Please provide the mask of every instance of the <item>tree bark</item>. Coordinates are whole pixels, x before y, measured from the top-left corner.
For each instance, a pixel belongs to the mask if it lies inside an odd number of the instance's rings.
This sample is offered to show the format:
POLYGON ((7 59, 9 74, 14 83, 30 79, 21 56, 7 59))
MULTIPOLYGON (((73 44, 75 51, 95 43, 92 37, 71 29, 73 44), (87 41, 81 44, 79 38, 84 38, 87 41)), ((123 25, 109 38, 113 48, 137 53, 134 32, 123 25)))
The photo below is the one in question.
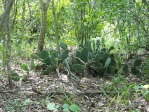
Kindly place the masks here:
POLYGON ((0 22, 0 30, 2 29, 4 33, 3 44, 3 59, 4 67, 5 69, 6 67, 5 72, 8 76, 9 87, 12 88, 13 85, 12 82, 10 74, 11 69, 10 65, 11 59, 11 33, 10 18, 10 12, 12 8, 13 4, 15 0, 11 0, 7 1, 8 0, 4 1, 4 13, 2 14, 2 18, 0 22))
POLYGON ((41 8, 42 17, 41 18, 41 24, 40 35, 38 41, 38 51, 42 51, 44 46, 45 35, 46 31, 46 26, 47 12, 50 0, 46 1, 48 2, 46 3, 45 4, 43 0, 40 0, 41 8))
MULTIPOLYGON (((2 30, 4 23, 6 20, 5 19, 8 14, 10 14, 10 11, 11 11, 13 4, 15 0, 9 0, 9 2, 8 2, 6 7, 4 11, 5 12, 0 15, 0 18, 1 20, 0 20, 0 30, 2 30)), ((5 6, 4 7, 5 7, 5 6)))
POLYGON ((59 39, 58 31, 58 27, 57 20, 55 12, 55 7, 54 0, 52 0, 52 11, 54 19, 55 32, 56 42, 57 47, 57 51, 60 53, 59 39))

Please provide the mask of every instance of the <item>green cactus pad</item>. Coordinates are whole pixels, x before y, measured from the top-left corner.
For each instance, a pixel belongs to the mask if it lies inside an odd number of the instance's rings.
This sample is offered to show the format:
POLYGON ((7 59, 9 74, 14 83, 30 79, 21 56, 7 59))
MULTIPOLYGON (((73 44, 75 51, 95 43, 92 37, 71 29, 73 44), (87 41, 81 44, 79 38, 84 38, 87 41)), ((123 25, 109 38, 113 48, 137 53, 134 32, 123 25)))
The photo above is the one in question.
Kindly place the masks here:
POLYGON ((60 42, 60 47, 64 50, 68 49, 67 48, 67 45, 66 44, 62 42, 61 44, 60 42))
POLYGON ((58 58, 56 58, 50 57, 51 66, 55 66, 54 67, 58 66, 58 58))
POLYGON ((111 61, 111 60, 110 56, 106 61, 104 67, 105 68, 106 68, 110 65, 111 61))
POLYGON ((48 75, 54 71, 55 71, 55 68, 51 66, 47 67, 44 71, 43 69, 43 74, 46 75, 48 75))
POLYGON ((140 59, 138 59, 134 61, 134 66, 136 67, 141 65, 142 64, 142 60, 140 59))
POLYGON ((113 50, 115 49, 113 48, 115 47, 111 46, 108 51, 109 52, 113 50))
POLYGON ((15 81, 19 81, 20 79, 20 78, 19 74, 14 71, 10 71, 10 74, 9 74, 12 80, 15 81))
POLYGON ((27 64, 22 64, 21 67, 24 71, 29 71, 29 68, 27 64))
POLYGON ((80 64, 75 64, 73 65, 72 66, 72 70, 73 70, 78 73, 84 72, 85 68, 85 66, 80 64))
POLYGON ((88 53, 88 49, 87 48, 83 48, 81 52, 80 53, 79 57, 82 61, 87 62, 88 53))
POLYGON ((132 67, 131 70, 132 74, 134 74, 135 75, 140 73, 140 70, 135 67, 132 67))
POLYGON ((123 67, 123 71, 124 73, 128 73, 128 65, 126 63, 123 67))
POLYGON ((108 71, 109 74, 114 74, 115 73, 115 69, 114 66, 109 66, 108 71))
POLYGON ((39 58, 44 60, 45 59, 48 57, 49 57, 49 53, 45 50, 44 50, 40 52, 39 51, 38 56, 39 58))
POLYGON ((63 51, 60 57, 62 60, 66 59, 68 56, 69 50, 65 50, 64 53, 63 51))

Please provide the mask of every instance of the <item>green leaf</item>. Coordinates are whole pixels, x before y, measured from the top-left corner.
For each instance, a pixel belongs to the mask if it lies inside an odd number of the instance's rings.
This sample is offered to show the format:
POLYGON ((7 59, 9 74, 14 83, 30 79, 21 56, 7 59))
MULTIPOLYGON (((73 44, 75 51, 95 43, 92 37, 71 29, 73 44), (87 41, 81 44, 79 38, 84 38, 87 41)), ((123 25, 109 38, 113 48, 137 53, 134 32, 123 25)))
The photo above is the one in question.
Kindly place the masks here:
POLYGON ((52 111, 57 112, 59 107, 58 105, 55 105, 55 103, 48 103, 47 105, 47 109, 52 111))
POLYGON ((69 109, 69 105, 67 104, 65 104, 61 107, 64 109, 69 109))
POLYGON ((66 109, 68 108, 64 109, 63 108, 63 112, 70 112, 69 109, 70 108, 66 109))
POLYGON ((128 65, 126 63, 123 67, 123 71, 124 73, 128 73, 128 65))
POLYGON ((42 51, 38 53, 38 57, 41 59, 47 59, 45 58, 49 57, 49 53, 45 50, 42 51))
POLYGON ((104 68, 107 68, 109 66, 111 62, 111 58, 110 57, 106 60, 104 68))
POLYGON ((115 73, 115 69, 114 66, 109 66, 108 71, 109 74, 114 74, 115 73))
POLYGON ((53 66, 57 67, 58 65, 58 58, 50 57, 51 66, 53 66))
POLYGON ((80 109, 77 105, 73 104, 71 105, 70 105, 69 109, 74 112, 79 112, 80 109))
POLYGON ((83 48, 80 54, 80 57, 79 57, 82 61, 87 62, 88 52, 88 48, 83 48))
POLYGON ((48 67, 44 70, 43 69, 43 74, 46 75, 48 75, 54 71, 55 71, 55 67, 50 66, 48 67))
POLYGON ((145 96, 145 99, 148 103, 149 101, 149 91, 145 96))
POLYGON ((67 45, 64 43, 60 43, 60 47, 65 50, 67 49, 67 45))
POLYGON ((68 56, 69 50, 65 50, 64 53, 63 51, 60 58, 63 60, 67 58, 68 56))
POLYGON ((137 85, 133 87, 137 92, 140 88, 141 90, 141 86, 137 85))
POLYGON ((32 55, 31 53, 31 58, 36 59, 38 59, 38 53, 33 53, 32 55))
POLYGON ((85 66, 80 64, 73 64, 72 66, 72 70, 74 70, 76 72, 81 73, 79 72, 84 72, 85 68, 85 66))
POLYGON ((99 49, 100 45, 100 40, 98 40, 96 41, 97 51, 99 49))
POLYGON ((132 67, 131 70, 132 74, 134 74, 135 75, 140 73, 140 70, 135 67, 132 67))
POLYGON ((24 71, 28 72, 29 70, 29 68, 27 64, 22 64, 21 67, 24 71))
POLYGON ((10 71, 10 74, 9 74, 12 80, 17 81, 21 80, 20 79, 20 78, 19 74, 14 71, 10 71))
POLYGON ((26 99, 26 100, 22 102, 24 106, 29 105, 33 103, 33 101, 29 99, 26 99))
POLYGON ((106 51, 106 48, 103 48, 100 50, 106 53, 107 49, 106 51))
POLYGON ((95 52, 96 48, 95 41, 91 42, 93 43, 93 49, 95 52))
POLYGON ((109 51, 114 50, 114 47, 112 46, 110 47, 108 52, 111 52, 109 51))
POLYGON ((134 61, 134 66, 136 67, 141 65, 142 64, 142 60, 140 59, 138 59, 134 61))

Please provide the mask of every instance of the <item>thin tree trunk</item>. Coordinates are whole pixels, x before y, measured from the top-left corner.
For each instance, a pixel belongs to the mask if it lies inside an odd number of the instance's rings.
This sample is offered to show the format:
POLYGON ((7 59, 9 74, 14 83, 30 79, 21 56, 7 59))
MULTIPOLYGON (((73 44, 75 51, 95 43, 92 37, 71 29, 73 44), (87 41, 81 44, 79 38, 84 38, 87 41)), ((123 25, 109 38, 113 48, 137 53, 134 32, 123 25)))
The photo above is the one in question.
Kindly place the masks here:
POLYGON ((41 8, 42 17, 41 18, 41 26, 40 35, 38 41, 38 51, 42 51, 44 46, 44 42, 46 30, 46 26, 47 12, 50 0, 48 2, 47 0, 47 4, 46 2, 45 4, 43 0, 40 0, 41 8))
POLYGON ((11 69, 10 65, 11 59, 11 33, 10 18, 10 12, 12 8, 13 4, 15 0, 11 0, 9 1, 4 1, 4 11, 3 15, 4 15, 2 20, 0 21, 3 23, 0 23, 1 27, 2 29, 3 27, 5 37, 2 39, 4 39, 3 44, 3 51, 4 49, 3 54, 4 52, 3 57, 4 55, 3 59, 4 59, 3 61, 5 69, 6 67, 5 71, 6 70, 5 72, 8 76, 9 87, 12 88, 13 85, 12 82, 10 74, 11 69))
MULTIPOLYGON (((4 13, 0 15, 0 20, 1 18, 0 23, 0 31, 3 27, 3 25, 6 20, 5 19, 8 14, 10 14, 11 9, 15 0, 9 0, 8 4, 7 2, 7 7, 5 8, 4 13)), ((5 6, 4 5, 4 7, 5 7, 5 6)))
POLYGON ((58 31, 58 27, 57 20, 55 12, 55 7, 54 0, 52 0, 52 11, 54 19, 55 33, 56 38, 57 42, 56 40, 57 44, 56 42, 57 47, 57 51, 60 53, 59 39, 58 31))

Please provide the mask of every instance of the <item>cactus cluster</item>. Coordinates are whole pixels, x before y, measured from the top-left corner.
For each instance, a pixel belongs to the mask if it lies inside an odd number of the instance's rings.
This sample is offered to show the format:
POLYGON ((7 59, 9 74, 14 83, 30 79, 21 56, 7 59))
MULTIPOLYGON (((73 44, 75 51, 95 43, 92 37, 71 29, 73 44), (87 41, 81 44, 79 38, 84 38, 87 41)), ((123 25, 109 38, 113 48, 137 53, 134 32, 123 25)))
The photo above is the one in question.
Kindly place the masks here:
POLYGON ((69 51, 66 44, 65 43, 61 43, 60 46, 62 50, 59 54, 56 50, 52 50, 49 52, 45 50, 42 51, 36 54, 36 58, 40 60, 44 66, 43 73, 44 74, 49 74, 49 73, 54 71, 59 67, 60 63, 63 63, 63 67, 66 64, 64 60, 69 57, 69 59, 70 59, 68 63, 70 71, 77 73, 87 73, 93 76, 102 76, 106 74, 113 74, 117 73, 118 69, 118 67, 114 54, 111 53, 111 52, 114 48, 113 46, 108 49, 100 47, 100 42, 99 40, 95 40, 93 41, 88 41, 83 45, 79 47, 75 54, 70 57, 69 56, 69 51))
MULTIPOLYGON (((137 75, 135 74, 140 74, 141 72, 140 67, 142 63, 142 59, 137 59, 135 60, 134 61, 134 62, 132 66, 130 68, 132 74, 137 75)), ((123 67, 123 71, 124 73, 128 73, 129 72, 129 68, 128 64, 125 64, 123 67)))
POLYGON ((47 75, 52 72, 56 70, 56 68, 58 68, 60 63, 64 63, 63 62, 68 56, 69 50, 67 49, 67 45, 65 43, 61 43, 60 46, 62 49, 63 50, 59 53, 58 51, 54 50, 52 50, 49 52, 45 50, 42 51, 33 56, 35 58, 41 61, 43 66, 44 66, 42 72, 43 70, 43 74, 47 75))
POLYGON ((87 41, 84 45, 80 47, 74 56, 72 56, 72 63, 71 68, 76 72, 82 72, 86 71, 90 74, 94 76, 103 76, 105 74, 113 74, 117 73, 118 69, 117 68, 117 64, 115 59, 114 54, 111 53, 111 50, 115 49, 114 48, 113 46, 108 49, 100 47, 100 42, 99 40, 93 41, 87 41))

